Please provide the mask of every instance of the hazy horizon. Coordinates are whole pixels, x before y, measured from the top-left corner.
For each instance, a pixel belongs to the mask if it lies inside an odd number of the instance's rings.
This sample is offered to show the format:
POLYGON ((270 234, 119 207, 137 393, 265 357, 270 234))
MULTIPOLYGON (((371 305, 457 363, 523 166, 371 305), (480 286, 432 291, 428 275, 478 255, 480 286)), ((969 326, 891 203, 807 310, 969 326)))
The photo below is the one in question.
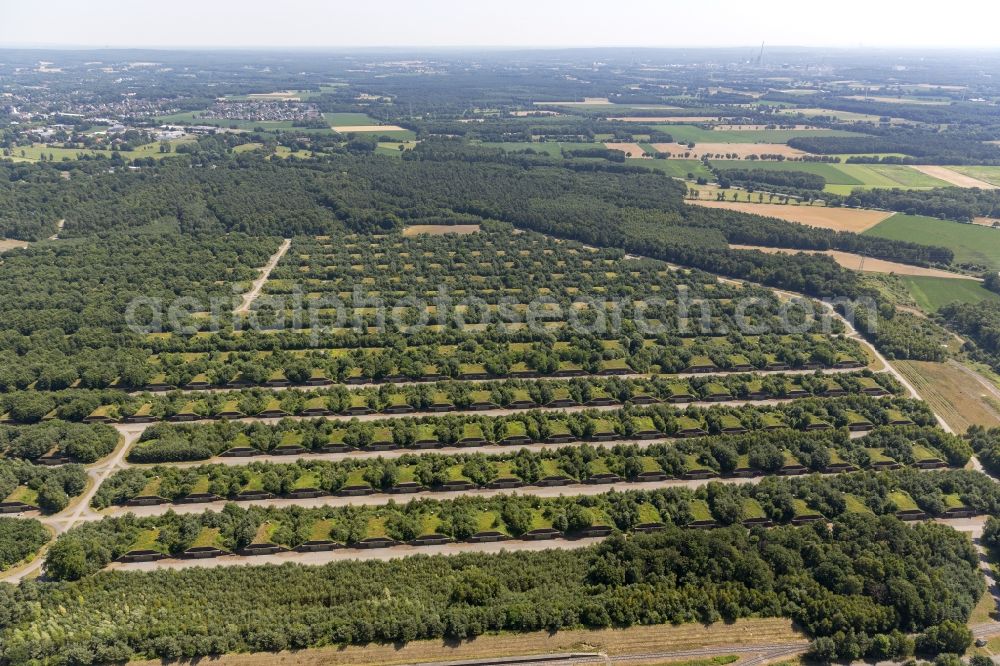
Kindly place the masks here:
POLYGON ((553 0, 543 3, 516 0, 487 5, 449 0, 384 0, 376 6, 297 0, 272 3, 261 0, 203 2, 176 0, 168 5, 153 6, 122 0, 98 0, 84 4, 74 0, 53 0, 47 3, 18 3, 0 8, 0 48, 34 48, 289 49, 408 48, 412 49, 527 48, 748 48, 764 42, 773 47, 981 49, 1000 48, 994 29, 1000 18, 1000 4, 981 0, 958 0, 945 12, 852 0, 817 10, 789 0, 764 0, 752 6, 732 6, 723 0, 706 0, 697 5, 647 0, 623 0, 612 5, 594 0, 553 0))

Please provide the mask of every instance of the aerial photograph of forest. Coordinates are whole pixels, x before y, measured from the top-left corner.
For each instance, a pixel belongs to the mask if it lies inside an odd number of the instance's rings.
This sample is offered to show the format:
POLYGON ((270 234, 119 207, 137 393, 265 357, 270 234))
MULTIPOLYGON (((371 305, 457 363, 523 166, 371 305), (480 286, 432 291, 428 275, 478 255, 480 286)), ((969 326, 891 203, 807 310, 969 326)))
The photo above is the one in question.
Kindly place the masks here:
POLYGON ((1000 53, 1000 5, 962 0, 947 11, 846 1, 804 24, 801 4, 775 0, 741 8, 718 0, 685 7, 649 1, 474 4, 435 0, 364 5, 313 0, 52 3, 0 6, 0 665, 527 666, 736 666, 846 664, 989 666, 1000 661, 1000 53))

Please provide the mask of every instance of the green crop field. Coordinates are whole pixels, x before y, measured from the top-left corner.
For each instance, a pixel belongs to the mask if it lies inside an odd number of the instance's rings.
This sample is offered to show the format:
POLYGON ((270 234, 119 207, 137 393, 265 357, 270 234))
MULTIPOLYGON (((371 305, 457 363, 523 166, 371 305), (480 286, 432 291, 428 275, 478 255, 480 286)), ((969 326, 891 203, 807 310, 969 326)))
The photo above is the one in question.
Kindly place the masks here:
POLYGON ((900 280, 905 284, 911 296, 921 309, 930 313, 935 312, 943 306, 955 302, 974 304, 987 300, 1000 301, 1000 295, 986 289, 978 281, 924 276, 900 276, 900 280))
POLYGON ((322 117, 332 126, 357 126, 376 125, 380 122, 364 113, 324 113, 322 117))
POLYGON ((907 166, 901 165, 876 165, 854 164, 841 164, 838 168, 862 181, 866 187, 895 187, 907 189, 914 188, 925 188, 946 187, 950 185, 945 181, 929 176, 907 166))
POLYGON ((941 220, 928 217, 896 214, 863 233, 867 235, 944 247, 954 250, 956 263, 981 265, 994 270, 1000 270, 1000 231, 988 227, 941 220))
POLYGON ((842 195, 850 194, 851 190, 859 187, 864 189, 881 188, 916 189, 927 189, 939 187, 949 187, 950 185, 944 181, 922 173, 908 166, 900 165, 836 164, 835 168, 860 184, 852 185, 828 181, 825 191, 842 195))
POLYGON ((808 130, 718 130, 704 129, 695 125, 670 125, 655 125, 657 129, 670 134, 676 142, 715 143, 761 143, 784 144, 790 139, 798 137, 829 137, 862 136, 858 133, 842 130, 830 130, 826 129, 808 130))
POLYGON ((995 185, 1000 186, 1000 166, 949 166, 948 168, 952 170, 995 185))

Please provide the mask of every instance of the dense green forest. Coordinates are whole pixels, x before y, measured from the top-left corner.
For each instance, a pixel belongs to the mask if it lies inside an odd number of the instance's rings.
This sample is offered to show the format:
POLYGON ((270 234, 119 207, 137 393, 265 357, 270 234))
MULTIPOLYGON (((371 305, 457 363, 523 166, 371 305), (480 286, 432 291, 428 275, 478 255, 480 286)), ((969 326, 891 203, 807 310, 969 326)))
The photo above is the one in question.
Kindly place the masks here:
MULTIPOLYGON (((684 206, 682 187, 661 175, 631 168, 579 170, 562 162, 494 156, 448 142, 429 141, 400 159, 338 155, 311 161, 269 161, 249 153, 203 158, 211 168, 184 167, 185 157, 172 158, 146 170, 108 172, 74 163, 69 180, 57 178, 57 189, 93 179, 96 190, 92 201, 73 203, 59 241, 8 252, 0 269, 6 326, 0 387, 140 387, 159 374, 150 362, 149 348, 214 347, 274 348, 276 341, 294 341, 294 329, 275 338, 254 334, 199 337, 179 336, 145 340, 124 329, 126 306, 136 295, 171 303, 180 296, 194 298, 202 309, 217 300, 225 311, 277 245, 277 239, 247 234, 343 233, 345 226, 360 231, 394 229, 404 223, 501 219, 520 226, 619 250, 600 250, 591 267, 568 271, 561 279, 532 280, 519 297, 555 296, 564 306, 578 289, 603 287, 609 297, 626 297, 652 285, 665 294, 681 285, 699 286, 693 297, 709 289, 703 274, 672 278, 653 262, 638 262, 628 283, 597 270, 599 261, 620 258, 625 250, 821 296, 864 296, 855 275, 822 256, 782 257, 725 249, 726 241, 822 250, 830 247, 919 263, 948 263, 948 251, 827 231, 759 217, 684 206), (269 191, 257 179, 282 187, 291 179, 309 184, 296 201, 328 211, 306 226, 289 226, 286 219, 255 205, 254 213, 229 209, 253 200, 252 196, 219 202, 217 193, 246 189, 261 197, 269 191), (103 214, 110 207, 126 216, 121 221, 103 214), (201 207, 198 214, 177 210, 179 205, 201 207)), ((515 238, 501 227, 486 225, 482 240, 403 241, 398 251, 467 252, 446 262, 377 259, 369 248, 358 247, 357 259, 326 250, 334 270, 313 266, 308 243, 278 268, 268 294, 285 295, 302 276, 309 291, 350 296, 356 273, 344 270, 354 263, 405 267, 412 262, 428 286, 452 273, 460 258, 473 259, 473 252, 489 255, 487 241, 515 238), (292 273, 297 265, 315 273, 292 273)), ((510 290, 527 241, 555 251, 531 272, 553 276, 552 261, 576 265, 580 250, 530 236, 511 244, 511 260, 488 262, 485 285, 464 295, 485 294, 488 289, 510 290)), ((716 304, 722 330, 729 330, 733 304, 722 305, 724 287, 716 304)), ((676 324, 676 303, 651 313, 676 324)), ((372 273, 379 291, 405 293, 372 273)), ((181 372, 180 381, 207 370, 194 364, 181 372)), ((260 376, 276 368, 248 364, 247 372, 260 376)), ((181 316, 180 326, 207 321, 204 317, 181 316)), ((491 366, 500 367, 516 360, 491 359, 491 366)), ((296 207, 282 205, 282 215, 292 215, 296 207)), ((385 340, 370 340, 371 346, 385 346, 385 340)))
MULTIPOLYGON (((13 565, 17 564, 34 554, 50 539, 50 534, 40 522, 34 519, 0 517, 0 572, 4 571, 13 565)), ((0 584, 0 590, 6 590, 8 586, 0 584)), ((0 596, 4 595, 5 591, 0 591, 0 596)))
POLYGON ((424 141, 403 160, 334 154, 320 161, 267 161, 248 153, 213 161, 210 168, 187 168, 187 158, 170 158, 155 166, 156 179, 145 172, 83 173, 68 182, 93 194, 66 213, 65 235, 134 227, 172 219, 184 230, 222 230, 261 234, 323 234, 349 227, 358 230, 388 229, 402 222, 445 218, 458 213, 508 221, 521 226, 606 247, 613 247, 743 278, 766 270, 763 282, 816 295, 830 295, 826 281, 840 280, 848 287, 850 274, 836 270, 834 263, 815 258, 797 258, 799 278, 790 276, 788 264, 780 274, 771 256, 726 251, 724 242, 817 249, 863 250, 875 257, 918 261, 930 250, 925 247, 809 228, 772 219, 765 225, 740 213, 686 208, 682 203, 683 187, 672 180, 640 168, 569 164, 538 157, 527 160, 479 151, 461 142, 424 141))
POLYGON ((757 189, 767 189, 771 191, 785 192, 796 194, 802 190, 817 192, 822 191, 826 183, 826 179, 821 175, 800 171, 780 171, 765 169, 713 166, 713 170, 717 176, 719 185, 723 189, 728 189, 734 185, 742 187, 750 191, 757 189))
POLYGON ((848 206, 889 210, 916 215, 922 215, 965 222, 971 222, 976 216, 997 217, 1000 210, 1000 194, 994 190, 983 190, 976 188, 936 188, 929 190, 874 189, 857 189, 844 199, 843 203, 848 206))
MULTIPOLYGON (((966 535, 931 520, 987 515, 982 544, 1000 554, 1000 484, 967 467, 974 451, 990 474, 1000 474, 1000 430, 974 427, 963 437, 943 432, 928 404, 909 397, 890 373, 868 372, 869 355, 839 319, 804 313, 829 298, 888 359, 945 360, 942 322, 964 335, 970 357, 1000 370, 1000 306, 951 304, 931 321, 894 307, 895 290, 816 253, 768 254, 731 245, 842 251, 919 266, 955 267, 953 250, 688 204, 689 187, 710 184, 836 206, 889 210, 964 222, 1000 213, 998 194, 974 188, 834 190, 870 186, 828 164, 1000 164, 997 54, 836 52, 770 47, 763 49, 576 49, 426 52, 279 52, 3 49, 0 56, 0 507, 10 513, 40 508, 42 520, 0 517, 0 571, 46 552, 42 576, 0 587, 0 665, 124 663, 132 659, 194 659, 227 653, 434 639, 451 642, 491 633, 786 618, 814 639, 807 661, 894 660, 963 652, 973 639, 967 625, 985 589, 979 555, 966 535), (250 554, 493 540, 604 538, 598 545, 438 556, 423 555, 332 564, 132 570, 129 559, 232 554, 217 563, 246 565, 250 554), (558 496, 523 486, 615 484, 615 491, 558 496), (126 463, 108 458, 137 424, 126 463), (267 263, 286 238, 291 246, 272 269, 267 263), (129 505, 165 504, 142 518, 129 505), (90 489, 89 507, 63 511, 90 489), (364 500, 321 499, 384 493, 364 500)), ((983 287, 1000 292, 1000 277, 987 273, 983 287)), ((915 171, 899 187, 927 184, 915 171)))
POLYGON ((0 424, 0 453, 4 458, 33 460, 50 453, 60 454, 82 463, 93 463, 112 452, 119 440, 119 433, 110 427, 102 424, 84 424, 52 420, 25 427, 14 427, 0 424))
POLYGON ((2 587, 3 658, 15 662, 31 657, 79 655, 84 663, 137 657, 189 657, 222 652, 274 650, 329 644, 404 641, 430 637, 469 638, 486 632, 714 621, 750 616, 790 616, 812 635, 833 637, 838 657, 854 658, 876 653, 879 635, 927 630, 949 620, 964 622, 984 590, 975 552, 967 539, 944 525, 924 524, 909 527, 893 518, 853 514, 805 528, 778 527, 764 533, 732 528, 704 532, 669 528, 654 534, 612 538, 599 545, 579 550, 405 558, 394 561, 345 562, 318 567, 232 567, 144 573, 100 573, 72 583, 2 587), (160 608, 156 615, 129 616, 120 600, 126 596, 129 609, 160 608), (29 629, 40 621, 53 628, 44 640, 29 629))

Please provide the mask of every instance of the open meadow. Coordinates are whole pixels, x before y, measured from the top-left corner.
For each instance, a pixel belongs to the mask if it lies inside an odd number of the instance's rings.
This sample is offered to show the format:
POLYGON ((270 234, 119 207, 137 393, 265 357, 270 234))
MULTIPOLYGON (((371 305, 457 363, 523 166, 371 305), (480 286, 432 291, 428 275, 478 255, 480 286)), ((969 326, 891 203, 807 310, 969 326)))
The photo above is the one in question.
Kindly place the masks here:
POLYGON ((911 296, 921 309, 929 313, 935 312, 945 305, 955 302, 976 304, 985 301, 991 301, 1000 302, 1000 294, 985 289, 980 282, 973 280, 957 280, 952 278, 929 275, 910 275, 902 274, 901 280, 906 286, 911 296))
POLYGON ((980 425, 988 427, 1000 427, 1000 403, 989 388, 982 385, 970 371, 956 363, 944 363, 912 360, 908 361, 896 361, 895 365, 935 411, 957 432, 963 432, 971 425, 980 425))

